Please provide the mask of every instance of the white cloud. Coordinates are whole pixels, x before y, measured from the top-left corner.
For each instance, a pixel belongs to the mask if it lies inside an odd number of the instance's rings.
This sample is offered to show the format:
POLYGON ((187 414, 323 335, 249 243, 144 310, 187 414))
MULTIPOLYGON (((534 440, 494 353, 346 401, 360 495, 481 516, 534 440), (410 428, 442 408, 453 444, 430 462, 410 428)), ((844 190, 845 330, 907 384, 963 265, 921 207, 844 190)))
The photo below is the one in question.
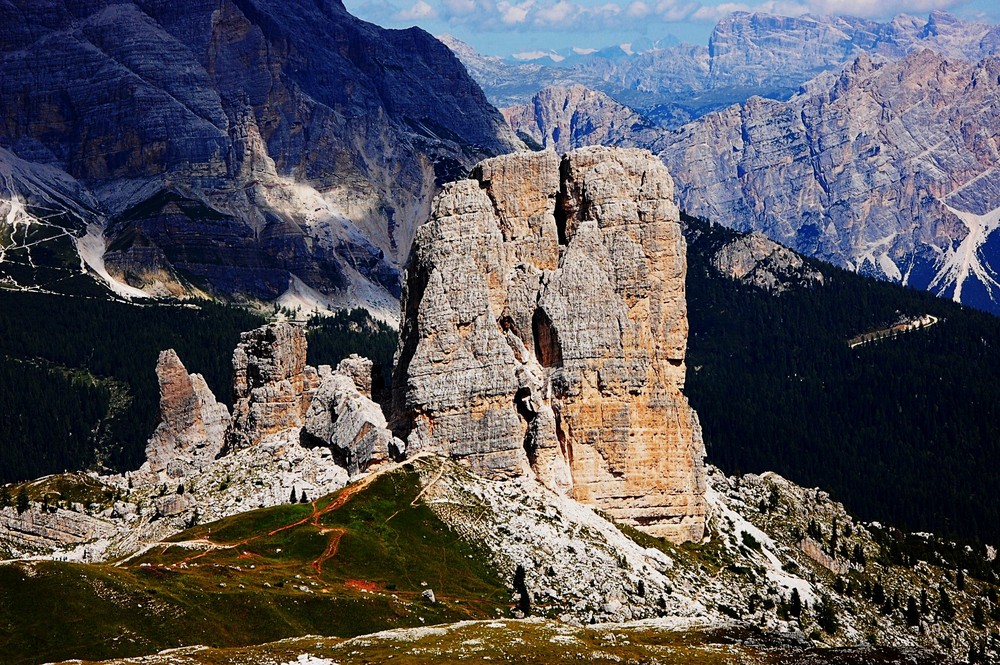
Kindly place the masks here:
POLYGON ((500 19, 503 24, 510 26, 518 25, 525 23, 528 15, 534 6, 534 0, 527 0, 519 4, 502 1, 497 4, 497 9, 500 14, 500 19))
POLYGON ((533 21, 535 25, 550 27, 556 27, 570 23, 580 11, 580 6, 565 0, 560 0, 553 5, 539 7, 534 16, 533 21))
POLYGON ((401 11, 396 14, 395 19, 403 21, 416 21, 433 19, 438 16, 437 10, 424 0, 418 0, 409 8, 401 11))

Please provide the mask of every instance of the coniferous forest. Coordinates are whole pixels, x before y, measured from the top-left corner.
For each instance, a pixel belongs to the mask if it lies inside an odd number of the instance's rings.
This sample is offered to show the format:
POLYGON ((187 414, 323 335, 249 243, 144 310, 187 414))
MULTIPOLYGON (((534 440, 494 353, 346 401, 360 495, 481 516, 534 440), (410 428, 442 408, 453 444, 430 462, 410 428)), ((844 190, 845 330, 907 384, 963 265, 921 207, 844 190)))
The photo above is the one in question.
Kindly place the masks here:
POLYGON ((730 473, 775 471, 799 484, 827 489, 856 516, 918 531, 924 530, 994 543, 1000 538, 1000 500, 995 491, 1000 465, 1000 319, 915 290, 869 279, 816 261, 808 263, 825 276, 823 285, 795 287, 778 295, 721 276, 710 264, 711 254, 736 232, 686 217, 689 242, 688 295, 690 329, 686 391, 702 422, 709 460, 730 473), (900 318, 928 313, 941 318, 938 324, 850 349, 846 341, 859 334, 891 324, 900 318))

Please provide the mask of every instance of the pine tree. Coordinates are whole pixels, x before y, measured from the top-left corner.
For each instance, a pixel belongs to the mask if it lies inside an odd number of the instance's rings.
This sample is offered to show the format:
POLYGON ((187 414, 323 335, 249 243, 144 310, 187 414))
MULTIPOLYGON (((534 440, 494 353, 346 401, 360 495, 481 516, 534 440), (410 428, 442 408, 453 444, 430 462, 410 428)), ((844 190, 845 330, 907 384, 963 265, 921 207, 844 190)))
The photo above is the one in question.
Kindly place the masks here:
POLYGON ((866 562, 863 548, 861 547, 860 543, 855 543, 853 550, 852 559, 853 562, 859 565, 864 566, 866 562))
POLYGON ((530 615, 530 598, 526 583, 526 572, 523 564, 518 564, 514 574, 513 585, 515 592, 519 594, 518 608, 524 616, 530 615))
POLYGON ((943 585, 940 589, 940 595, 937 611, 937 615, 942 621, 951 622, 955 617, 955 609, 949 595, 943 585))
POLYGON ((25 488, 22 486, 17 494, 16 507, 18 514, 22 514, 29 509, 29 500, 25 488))
POLYGON ((802 609, 802 603, 800 595, 797 588, 793 588, 791 595, 790 602, 789 613, 796 618, 800 617, 802 609))
POLYGON ((981 602, 977 601, 974 606, 972 616, 973 623, 979 628, 984 628, 986 619, 984 610, 981 602))
POLYGON ((829 550, 832 557, 836 558, 837 554, 838 536, 838 522, 836 516, 833 520, 830 540, 829 545, 829 550))
POLYGON ((916 601, 912 595, 907 598, 907 605, 905 615, 907 626, 915 626, 919 625, 919 617, 920 617, 916 601))
POLYGON ((964 572, 961 568, 957 570, 956 579, 956 586, 957 590, 961 592, 965 590, 965 576, 964 572))
POLYGON ((923 616, 929 614, 929 606, 928 597, 926 589, 921 589, 920 600, 920 614, 923 616))
POLYGON ((301 494, 299 502, 304 504, 309 502, 308 501, 307 495, 304 489, 301 494))
POLYGON ((289 502, 292 503, 296 503, 298 502, 296 492, 294 486, 293 487, 291 491, 289 502))
POLYGON ((839 627, 839 623, 835 609, 830 598, 824 595, 821 599, 816 608, 817 614, 817 622, 822 629, 827 633, 832 635, 836 633, 839 627))
POLYGON ((0 509, 5 508, 12 505, 12 498, 8 487, 5 484, 0 490, 0 509))

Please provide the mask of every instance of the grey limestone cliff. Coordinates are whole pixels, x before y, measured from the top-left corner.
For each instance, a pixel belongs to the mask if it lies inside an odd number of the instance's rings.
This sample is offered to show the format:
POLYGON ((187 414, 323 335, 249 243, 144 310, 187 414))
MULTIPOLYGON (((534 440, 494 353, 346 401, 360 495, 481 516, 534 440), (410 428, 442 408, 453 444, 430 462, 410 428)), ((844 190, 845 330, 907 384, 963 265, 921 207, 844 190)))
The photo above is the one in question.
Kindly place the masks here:
MULTIPOLYGON (((56 202, 76 214, 82 201, 92 206, 95 244, 87 255, 90 268, 106 279, 159 295, 208 292, 229 297, 272 300, 288 292, 319 303, 370 304, 374 309, 394 310, 399 291, 399 265, 439 183, 467 170, 480 158, 512 150, 518 142, 449 49, 419 29, 389 31, 353 18, 338 0, 195 0, 179 4, 148 0, 18 0, 0 5, 0 146, 17 158, 59 172, 67 190, 84 194, 56 202)), ((35 196, 29 187, 19 187, 13 195, 21 200, 35 196)))
POLYGON ((678 182, 679 204, 688 212, 742 230, 755 229, 799 252, 998 312, 1000 253, 996 250, 1000 223, 1000 152, 995 141, 1000 129, 996 100, 1000 90, 1000 61, 992 57, 976 62, 953 60, 924 50, 892 63, 863 56, 838 76, 828 75, 786 103, 752 97, 746 104, 709 115, 657 141, 654 146, 678 182))

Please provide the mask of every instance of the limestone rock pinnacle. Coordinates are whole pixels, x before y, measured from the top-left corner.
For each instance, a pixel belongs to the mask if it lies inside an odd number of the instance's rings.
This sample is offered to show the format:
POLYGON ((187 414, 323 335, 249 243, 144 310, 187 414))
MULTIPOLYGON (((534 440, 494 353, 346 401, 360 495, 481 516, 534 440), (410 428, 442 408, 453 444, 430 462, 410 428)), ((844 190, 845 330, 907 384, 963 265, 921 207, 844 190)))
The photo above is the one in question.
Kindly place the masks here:
POLYGON ((393 384, 394 429, 406 442, 407 454, 430 449, 454 457, 485 476, 504 477, 533 473, 548 486, 605 511, 614 518, 677 541, 703 537, 705 502, 704 448, 698 419, 682 393, 687 326, 684 286, 686 258, 672 181, 664 166, 646 151, 594 147, 572 152, 561 158, 552 152, 511 154, 481 162, 470 179, 448 184, 433 203, 430 221, 417 232, 402 300, 400 343, 393 384))
POLYGON ((160 391, 160 421, 146 448, 147 469, 156 475, 162 472, 173 478, 187 476, 202 470, 213 461, 222 446, 223 436, 231 420, 227 406, 218 402, 200 374, 188 374, 173 348, 160 353, 156 369, 160 391))
POLYGON ((302 427, 312 394, 318 386, 318 376, 315 369, 306 365, 306 337, 304 328, 286 323, 275 323, 241 334, 241 340, 234 353, 234 405, 232 422, 226 436, 226 452, 253 446, 267 436, 283 430, 302 427))

